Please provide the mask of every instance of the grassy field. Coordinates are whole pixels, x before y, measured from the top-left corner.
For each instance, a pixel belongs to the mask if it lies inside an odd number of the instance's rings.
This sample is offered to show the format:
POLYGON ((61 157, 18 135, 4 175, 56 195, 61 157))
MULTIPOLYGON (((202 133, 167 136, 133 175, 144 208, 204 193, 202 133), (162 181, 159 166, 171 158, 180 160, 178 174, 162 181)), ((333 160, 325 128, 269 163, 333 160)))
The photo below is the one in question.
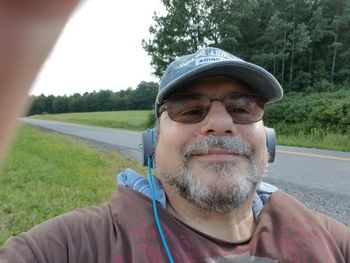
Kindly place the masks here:
MULTIPOLYGON (((101 112, 79 113, 35 115, 31 117, 50 120, 54 120, 77 123, 95 125, 105 127, 130 129, 139 130, 145 130, 145 124, 148 116, 151 111, 117 111, 113 112, 101 112)), ((324 133, 316 129, 310 134, 306 135, 301 133, 293 135, 285 135, 277 132, 277 144, 282 145, 305 147, 343 151, 350 151, 350 132, 346 135, 331 133, 324 133)))
POLYGON ((339 151, 350 152, 350 133, 346 135, 331 133, 323 133, 317 130, 316 130, 310 134, 306 135, 301 133, 294 135, 289 135, 277 134, 277 144, 281 145, 294 146, 313 148, 332 150, 339 151))
POLYGON ((83 141, 59 134, 47 132, 26 126, 22 126, 10 152, 2 167, 0 174, 0 246, 11 236, 18 234, 47 219, 79 207, 97 204, 109 198, 115 189, 115 178, 116 172, 131 167, 144 173, 144 169, 114 152, 101 151, 97 145, 87 144, 83 141))
POLYGON ((108 112, 97 112, 75 113, 53 114, 34 115, 30 118, 36 118, 48 120, 53 120, 83 124, 114 128, 118 128, 134 130, 144 130, 146 129, 145 125, 148 114, 152 111, 112 111, 108 112))

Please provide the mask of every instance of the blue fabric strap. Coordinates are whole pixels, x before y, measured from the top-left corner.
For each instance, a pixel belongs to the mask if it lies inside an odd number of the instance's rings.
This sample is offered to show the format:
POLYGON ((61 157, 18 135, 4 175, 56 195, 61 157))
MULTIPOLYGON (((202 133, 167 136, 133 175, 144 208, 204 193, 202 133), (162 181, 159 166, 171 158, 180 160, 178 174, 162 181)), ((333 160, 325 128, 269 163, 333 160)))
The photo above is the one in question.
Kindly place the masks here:
MULTIPOLYGON (((118 185, 121 185, 134 190, 143 194, 151 199, 152 199, 151 188, 148 180, 137 172, 132 169, 128 168, 118 174, 117 175, 117 181, 118 185)), ((164 209, 166 208, 166 196, 164 191, 159 181, 156 177, 152 177, 154 178, 155 193, 156 201, 159 202, 164 209)))

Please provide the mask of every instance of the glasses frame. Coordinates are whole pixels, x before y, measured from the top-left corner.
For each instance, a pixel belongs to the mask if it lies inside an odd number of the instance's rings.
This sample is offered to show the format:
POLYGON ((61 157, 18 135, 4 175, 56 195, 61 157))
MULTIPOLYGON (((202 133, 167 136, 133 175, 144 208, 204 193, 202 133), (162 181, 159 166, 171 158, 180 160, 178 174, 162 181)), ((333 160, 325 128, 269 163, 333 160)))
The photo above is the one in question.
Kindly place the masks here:
MULTIPOLYGON (((182 123, 197 123, 205 119, 211 108, 213 101, 218 101, 222 102, 225 107, 225 109, 230 116, 231 116, 232 120, 234 123, 243 124, 247 124, 254 123, 259 121, 263 119, 264 113, 265 102, 257 95, 253 93, 245 92, 232 92, 224 96, 220 97, 213 97, 205 95, 200 93, 194 92, 182 92, 180 93, 175 93, 169 96, 168 98, 170 98, 175 95, 178 96, 186 96, 195 94, 196 95, 200 97, 204 97, 209 99, 209 104, 206 110, 201 118, 196 119, 193 121, 181 121, 177 119, 173 119, 174 117, 173 115, 168 113, 169 118, 174 121, 182 123), (243 121, 245 122, 235 120, 233 116, 227 110, 225 102, 228 98, 233 96, 241 97, 244 96, 248 96, 256 98, 258 103, 261 107, 262 111, 262 115, 252 121, 243 121)), ((168 107, 167 108, 168 99, 167 99, 165 100, 164 100, 159 110, 159 116, 165 111, 167 111, 168 107)))

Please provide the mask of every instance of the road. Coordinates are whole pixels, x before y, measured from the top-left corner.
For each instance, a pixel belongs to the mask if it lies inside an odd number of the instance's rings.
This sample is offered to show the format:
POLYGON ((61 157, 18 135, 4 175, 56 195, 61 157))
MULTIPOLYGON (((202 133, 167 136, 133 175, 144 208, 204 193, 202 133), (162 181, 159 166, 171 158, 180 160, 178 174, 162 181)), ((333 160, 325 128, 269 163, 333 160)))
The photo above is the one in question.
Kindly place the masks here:
MULTIPOLYGON (((295 197, 309 207, 316 211, 325 213, 350 226, 350 152, 342 152, 294 147, 282 146, 277 146, 276 160, 269 167, 264 180, 271 183, 284 190, 295 197)), ((27 124, 79 137, 101 143, 107 148, 114 148, 127 157, 141 162, 141 151, 139 147, 141 140, 140 132, 75 124, 22 118, 21 121, 27 124)))

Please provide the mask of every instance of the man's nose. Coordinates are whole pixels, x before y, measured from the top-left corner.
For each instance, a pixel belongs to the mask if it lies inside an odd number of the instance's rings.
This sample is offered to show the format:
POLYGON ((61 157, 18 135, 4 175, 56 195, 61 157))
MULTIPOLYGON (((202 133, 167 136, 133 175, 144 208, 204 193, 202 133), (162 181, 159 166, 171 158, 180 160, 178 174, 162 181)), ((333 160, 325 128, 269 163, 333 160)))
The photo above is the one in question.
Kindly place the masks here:
POLYGON ((208 135, 210 134, 215 135, 234 135, 236 131, 236 124, 234 124, 231 115, 227 112, 223 103, 219 101, 213 101, 210 109, 207 115, 203 121, 203 125, 201 128, 202 133, 208 135))

